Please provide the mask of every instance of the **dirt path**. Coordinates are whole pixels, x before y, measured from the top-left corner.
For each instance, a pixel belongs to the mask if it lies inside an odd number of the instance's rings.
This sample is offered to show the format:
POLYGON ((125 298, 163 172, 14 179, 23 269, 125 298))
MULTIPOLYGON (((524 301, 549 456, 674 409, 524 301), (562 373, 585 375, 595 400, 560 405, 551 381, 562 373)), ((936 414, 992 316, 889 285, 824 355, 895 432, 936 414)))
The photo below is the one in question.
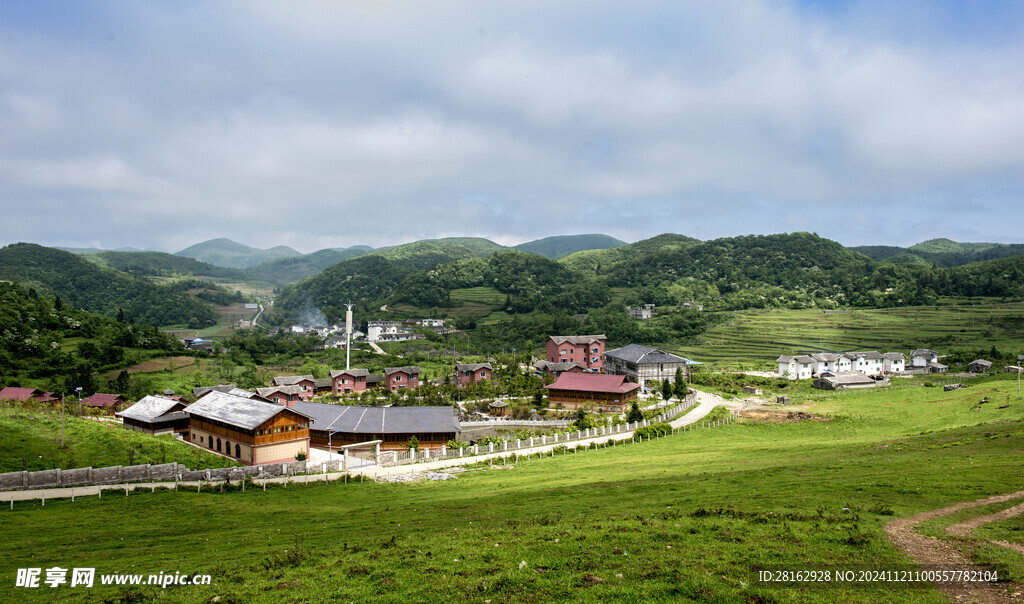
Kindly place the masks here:
MULTIPOLYGON (((884 529, 893 544, 908 554, 919 565, 974 566, 968 556, 961 552, 955 543, 919 534, 915 530, 922 522, 948 515, 967 509, 1024 497, 1024 490, 969 502, 964 502, 945 508, 921 513, 909 518, 892 520, 884 529)), ((937 584, 938 589, 957 602, 972 603, 992 603, 1023 602, 1018 584, 964 584, 937 584)), ((948 528, 972 526, 964 529, 962 536, 968 535, 970 531, 985 523, 984 518, 991 518, 990 522, 1010 517, 1007 512, 1021 508, 1017 513, 1024 513, 1024 504, 999 513, 975 519, 948 528)))

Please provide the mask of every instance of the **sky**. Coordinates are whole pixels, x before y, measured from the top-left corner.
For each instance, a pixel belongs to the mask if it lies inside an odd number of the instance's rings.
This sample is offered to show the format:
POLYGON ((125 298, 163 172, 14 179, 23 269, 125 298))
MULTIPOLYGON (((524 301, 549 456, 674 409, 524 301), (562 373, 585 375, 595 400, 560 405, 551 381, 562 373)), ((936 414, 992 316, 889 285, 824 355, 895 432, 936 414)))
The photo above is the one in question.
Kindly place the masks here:
POLYGON ((3 245, 24 240, 52 246, 177 250, 219 236, 264 249, 284 244, 303 252, 361 244, 376 247, 438 237, 479 235, 507 245, 558 234, 604 233, 632 242, 668 231, 706 239, 760 233, 811 231, 847 245, 909 245, 940 236, 962 241, 1024 242, 1024 2, 683 0, 620 2, 598 0, 412 1, 63 2, 6 0, 0 4, 0 207, 3 245))

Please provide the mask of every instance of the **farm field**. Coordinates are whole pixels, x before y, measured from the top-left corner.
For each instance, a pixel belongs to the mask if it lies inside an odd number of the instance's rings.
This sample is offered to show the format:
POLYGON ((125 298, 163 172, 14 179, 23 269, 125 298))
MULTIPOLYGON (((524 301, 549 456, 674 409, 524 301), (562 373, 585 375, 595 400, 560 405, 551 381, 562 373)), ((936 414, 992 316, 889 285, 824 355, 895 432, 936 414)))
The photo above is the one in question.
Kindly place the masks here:
POLYGON ((768 363, 783 354, 874 349, 910 352, 914 348, 928 348, 944 351, 954 348, 983 348, 1018 349, 1024 336, 1024 304, 989 304, 974 306, 947 306, 835 312, 826 313, 820 310, 767 310, 730 313, 726 321, 701 335, 695 344, 672 348, 676 352, 705 362, 748 363, 752 361, 768 363))
MULTIPOLYGON (((127 497, 17 504, 14 510, 0 510, 0 529, 8 541, 0 568, 0 594, 26 601, 51 601, 58 592, 47 588, 14 590, 11 585, 18 567, 97 567, 97 572, 208 573, 214 578, 211 586, 58 588, 61 600, 273 602, 319 600, 408 602, 417 601, 545 602, 550 601, 947 602, 937 590, 892 587, 783 589, 755 584, 752 570, 765 565, 848 567, 907 565, 910 559, 888 541, 883 529, 889 521, 956 503, 1024 489, 1019 459, 1024 450, 1024 404, 1010 379, 987 379, 954 393, 923 387, 830 396, 720 428, 690 432, 658 440, 527 461, 505 468, 479 467, 460 474, 458 480, 407 485, 359 483, 281 487, 222 493, 135 493, 127 497)), ((977 563, 997 558, 1018 583, 1024 575, 1024 557, 1012 551, 991 553, 990 546, 969 538, 960 542, 977 563)))

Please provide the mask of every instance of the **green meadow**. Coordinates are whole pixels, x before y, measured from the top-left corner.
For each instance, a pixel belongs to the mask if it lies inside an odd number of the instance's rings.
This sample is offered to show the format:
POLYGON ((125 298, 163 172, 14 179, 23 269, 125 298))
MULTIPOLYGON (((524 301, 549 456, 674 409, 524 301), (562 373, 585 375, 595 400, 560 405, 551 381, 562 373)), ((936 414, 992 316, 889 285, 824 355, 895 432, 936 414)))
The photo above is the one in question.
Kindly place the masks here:
POLYGON ((697 338, 697 342, 676 349, 682 354, 704 362, 747 363, 756 360, 760 364, 766 364, 783 354, 874 349, 904 351, 920 348, 929 348, 943 352, 953 349, 987 349, 994 346, 1000 349, 1018 350, 1024 337, 1024 304, 992 304, 971 306, 944 306, 901 308, 884 310, 853 310, 827 313, 820 310, 770 310, 727 313, 724 320, 697 338))
POLYGON ((156 464, 178 462, 194 469, 232 466, 237 464, 224 457, 212 454, 178 441, 169 435, 157 436, 126 430, 120 424, 75 417, 70 410, 64 419, 64 448, 60 448, 61 436, 61 417, 51 409, 43 410, 22 407, 17 404, 5 403, 0 410, 0 472, 27 471, 140 464, 156 464))
MULTIPOLYGON (((915 387, 825 396, 717 428, 688 432, 651 441, 522 460, 507 467, 471 467, 456 480, 410 484, 340 483, 203 492, 156 492, 63 501, 21 502, 0 511, 0 528, 6 543, 0 566, 0 592, 6 600, 288 602, 310 601, 405 602, 693 601, 710 602, 945 602, 937 590, 876 586, 853 589, 810 587, 797 590, 756 584, 754 569, 782 565, 795 569, 907 565, 910 559, 889 543, 882 529, 891 519, 1023 488, 1024 405, 1011 379, 986 379, 960 391, 915 387), (95 567, 98 573, 201 573, 213 576, 213 586, 14 589, 16 568, 55 567, 95 567)), ((1024 578, 1024 556, 970 540, 964 545, 977 562, 1003 563, 1017 582, 1024 578)), ((1000 535, 1019 535, 1019 521, 989 528, 1000 535)))

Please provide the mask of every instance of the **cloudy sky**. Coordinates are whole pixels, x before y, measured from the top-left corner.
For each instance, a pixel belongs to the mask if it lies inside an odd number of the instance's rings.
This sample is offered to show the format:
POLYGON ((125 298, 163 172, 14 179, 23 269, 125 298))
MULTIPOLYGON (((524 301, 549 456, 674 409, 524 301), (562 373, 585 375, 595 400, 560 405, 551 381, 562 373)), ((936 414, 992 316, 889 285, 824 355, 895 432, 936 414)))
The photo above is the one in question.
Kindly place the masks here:
POLYGON ((482 236, 509 245, 549 235, 600 232, 633 241, 669 231, 705 239, 742 234, 811 231, 844 243, 908 245, 938 236, 967 241, 1024 241, 1024 2, 645 1, 557 0, 476 1, 72 2, 5 0, 0 6, 0 206, 4 224, 0 244, 24 241, 63 246, 176 250, 222 236, 260 248, 286 244, 304 252, 360 244, 378 246, 444 236, 482 236))

